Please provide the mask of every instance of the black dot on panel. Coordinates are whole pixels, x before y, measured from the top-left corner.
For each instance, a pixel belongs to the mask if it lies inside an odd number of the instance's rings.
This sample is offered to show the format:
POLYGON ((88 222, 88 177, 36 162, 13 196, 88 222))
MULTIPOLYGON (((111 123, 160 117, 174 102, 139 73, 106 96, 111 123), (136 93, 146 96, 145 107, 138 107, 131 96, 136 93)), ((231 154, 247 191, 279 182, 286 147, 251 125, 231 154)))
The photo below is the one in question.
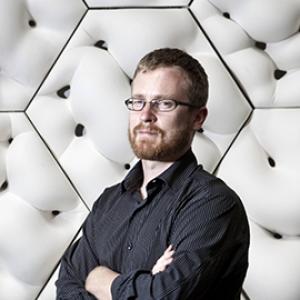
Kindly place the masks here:
POLYGON ((269 157, 268 156, 268 161, 270 166, 273 167, 275 167, 276 164, 273 158, 269 157))
POLYGON ((8 186, 8 182, 6 181, 4 181, 0 187, 0 192, 6 190, 8 186))
POLYGON ((35 25, 37 25, 35 21, 31 19, 31 20, 28 21, 29 26, 33 28, 37 26, 35 25))
POLYGON ((53 216, 56 216, 60 214, 60 211, 56 210, 54 210, 51 212, 53 216))
POLYGON ((224 17, 230 19, 230 14, 228 12, 224 12, 223 15, 224 17))
POLYGON ((274 71, 274 76, 276 80, 278 80, 282 78, 287 72, 283 70, 277 69, 274 71))
POLYGON ((266 43, 257 41, 255 44, 255 45, 258 49, 265 50, 266 48, 266 43))
POLYGON ((93 45, 96 47, 104 50, 108 50, 108 48, 106 42, 104 40, 100 40, 98 41, 93 45))
POLYGON ((128 163, 124 164, 124 168, 127 170, 129 170, 131 166, 129 165, 131 164, 128 163))
POLYGON ((77 124, 76 128, 75 129, 75 134, 78 138, 79 137, 83 136, 84 130, 84 126, 81 124, 77 124))
POLYGON ((13 138, 11 136, 8 140, 8 143, 11 144, 13 140, 13 138))
POLYGON ((278 233, 273 233, 273 237, 276 239, 281 239, 282 237, 283 236, 278 233))
POLYGON ((68 98, 70 89, 70 85, 67 85, 63 87, 57 91, 57 95, 61 98, 66 99, 68 98))

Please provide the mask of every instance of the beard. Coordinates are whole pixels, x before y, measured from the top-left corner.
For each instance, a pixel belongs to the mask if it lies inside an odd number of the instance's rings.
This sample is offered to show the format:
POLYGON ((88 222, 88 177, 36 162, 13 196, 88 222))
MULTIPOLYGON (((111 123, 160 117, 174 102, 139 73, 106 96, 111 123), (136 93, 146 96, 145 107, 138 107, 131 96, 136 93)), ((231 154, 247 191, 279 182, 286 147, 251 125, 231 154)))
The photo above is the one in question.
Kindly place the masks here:
POLYGON ((191 142, 191 135, 192 129, 188 127, 176 130, 166 141, 166 135, 164 131, 155 125, 148 125, 138 124, 132 131, 128 130, 129 139, 132 149, 134 153, 139 159, 157 161, 171 162, 176 160, 181 157, 190 146, 191 142), (138 131, 145 129, 150 130, 156 137, 159 141, 155 141, 154 143, 152 139, 138 139, 138 131))

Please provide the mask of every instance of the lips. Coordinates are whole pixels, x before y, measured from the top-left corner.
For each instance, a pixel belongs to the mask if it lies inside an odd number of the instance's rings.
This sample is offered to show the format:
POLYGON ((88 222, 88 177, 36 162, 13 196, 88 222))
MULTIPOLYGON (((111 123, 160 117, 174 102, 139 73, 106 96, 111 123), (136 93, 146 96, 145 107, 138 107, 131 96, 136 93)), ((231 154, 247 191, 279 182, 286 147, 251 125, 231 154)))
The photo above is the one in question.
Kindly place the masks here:
POLYGON ((141 130, 137 130, 137 133, 142 134, 147 134, 151 135, 158 134, 158 131, 154 130, 148 130, 145 129, 141 130))
POLYGON ((142 125, 139 125, 134 128, 134 132, 135 134, 146 135, 153 135, 162 134, 162 130, 155 126, 150 127, 146 127, 142 125))

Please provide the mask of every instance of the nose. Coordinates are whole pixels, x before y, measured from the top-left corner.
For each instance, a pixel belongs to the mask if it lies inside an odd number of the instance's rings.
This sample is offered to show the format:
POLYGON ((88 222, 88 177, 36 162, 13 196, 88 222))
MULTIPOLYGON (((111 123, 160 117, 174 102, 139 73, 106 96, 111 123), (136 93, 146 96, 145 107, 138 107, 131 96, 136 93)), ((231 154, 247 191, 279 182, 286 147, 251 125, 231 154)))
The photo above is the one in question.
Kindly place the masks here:
POLYGON ((140 117, 141 121, 146 122, 152 122, 156 121, 156 113, 155 115, 153 108, 152 110, 151 103, 149 102, 147 102, 144 107, 141 111, 140 117))

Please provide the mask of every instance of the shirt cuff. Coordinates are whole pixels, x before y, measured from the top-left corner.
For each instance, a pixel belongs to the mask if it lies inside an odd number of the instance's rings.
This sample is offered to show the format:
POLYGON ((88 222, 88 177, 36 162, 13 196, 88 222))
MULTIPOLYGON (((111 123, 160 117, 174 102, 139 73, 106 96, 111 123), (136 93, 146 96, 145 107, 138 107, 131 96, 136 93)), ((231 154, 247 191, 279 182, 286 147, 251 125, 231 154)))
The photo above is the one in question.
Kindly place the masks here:
POLYGON ((111 287, 111 291, 112 299, 114 300, 125 299, 129 299, 132 297, 137 297, 137 291, 138 287, 136 286, 136 282, 137 278, 142 281, 147 278, 148 280, 151 275, 149 271, 145 271, 137 270, 126 274, 122 274, 115 278, 112 283, 111 287))

